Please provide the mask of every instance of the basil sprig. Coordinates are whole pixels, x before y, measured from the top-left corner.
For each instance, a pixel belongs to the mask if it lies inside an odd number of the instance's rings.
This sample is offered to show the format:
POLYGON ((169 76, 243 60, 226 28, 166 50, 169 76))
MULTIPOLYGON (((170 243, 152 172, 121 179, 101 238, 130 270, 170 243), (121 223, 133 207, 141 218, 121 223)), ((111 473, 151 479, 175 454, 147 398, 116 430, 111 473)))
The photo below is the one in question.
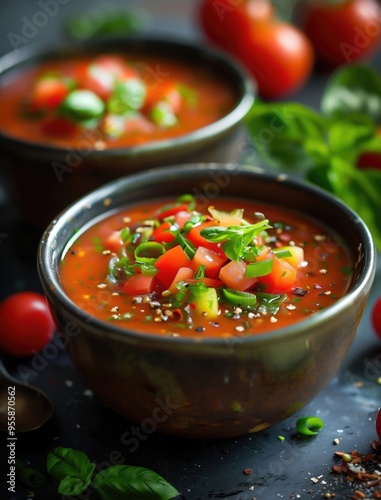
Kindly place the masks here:
POLYGON ((222 247, 225 254, 231 261, 238 261, 242 258, 248 250, 247 247, 255 242, 255 238, 263 231, 271 227, 268 220, 265 219, 257 223, 240 226, 231 226, 227 227, 219 226, 212 226, 201 230, 200 235, 211 242, 218 243, 222 242, 222 247))
POLYGON ((58 492, 62 495, 75 496, 80 494, 89 488, 93 498, 104 500, 123 500, 127 498, 131 500, 169 500, 178 496, 179 492, 161 476, 152 470, 143 467, 124 465, 111 466, 99 472, 93 477, 95 466, 83 452, 75 449, 58 447, 50 451, 47 457, 47 467, 49 475, 54 482, 58 484, 58 492))
POLYGON ((372 167, 359 169, 356 164, 362 153, 373 152, 381 155, 381 136, 376 133, 381 124, 381 76, 366 66, 352 65, 337 70, 330 79, 325 89, 321 102, 321 112, 315 111, 301 104, 284 102, 256 102, 246 119, 246 125, 252 140, 256 155, 268 166, 300 176, 338 196, 362 218, 371 231, 378 250, 381 250, 381 196, 381 171, 372 167))

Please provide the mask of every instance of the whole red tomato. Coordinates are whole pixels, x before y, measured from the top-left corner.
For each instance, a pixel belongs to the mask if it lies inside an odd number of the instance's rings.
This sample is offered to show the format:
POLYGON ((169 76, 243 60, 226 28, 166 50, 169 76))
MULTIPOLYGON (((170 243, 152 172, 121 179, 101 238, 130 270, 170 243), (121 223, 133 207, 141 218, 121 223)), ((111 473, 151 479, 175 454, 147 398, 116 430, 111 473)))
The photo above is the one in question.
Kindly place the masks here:
POLYGON ((381 10, 376 0, 344 0, 336 2, 325 0, 312 0, 304 4, 302 19, 302 27, 314 46, 317 63, 328 68, 333 68, 350 63, 371 54, 380 43, 381 35, 381 10))
POLYGON ((5 299, 0 305, 0 348, 10 355, 19 356, 27 356, 32 355, 35 350, 40 351, 44 346, 52 337, 54 330, 54 323, 48 305, 43 296, 37 293, 25 291, 16 293, 5 299))
POLYGON ((231 53, 244 64, 257 82, 259 96, 266 98, 276 98, 293 92, 305 82, 311 73, 314 58, 312 46, 307 37, 298 29, 290 24, 278 21, 274 16, 274 10, 269 0, 202 0, 200 14, 200 21, 204 31, 210 40, 231 53))

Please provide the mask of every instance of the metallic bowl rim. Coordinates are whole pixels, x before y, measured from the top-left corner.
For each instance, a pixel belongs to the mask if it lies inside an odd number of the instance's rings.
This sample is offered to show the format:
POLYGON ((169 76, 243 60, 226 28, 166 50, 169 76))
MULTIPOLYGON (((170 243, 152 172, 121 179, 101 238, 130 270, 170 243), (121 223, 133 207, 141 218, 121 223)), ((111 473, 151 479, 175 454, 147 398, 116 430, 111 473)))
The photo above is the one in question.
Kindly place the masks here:
MULTIPOLYGON (((363 221, 355 212, 339 199, 321 188, 298 179, 282 174, 271 172, 259 167, 242 165, 235 163, 197 163, 151 169, 143 172, 122 177, 97 188, 74 202, 65 209, 51 222, 42 235, 38 249, 37 266, 40 279, 48 299, 52 297, 74 316, 78 318, 78 324, 86 323, 81 319, 81 309, 67 297, 61 286, 58 275, 49 264, 49 249, 55 246, 54 239, 58 231, 85 207, 90 207, 98 200, 110 198, 115 191, 132 183, 140 182, 148 185, 154 183, 155 178, 163 178, 172 175, 183 176, 192 175, 192 172, 199 171, 206 173, 212 170, 224 170, 239 169, 239 173, 245 176, 259 177, 285 185, 295 186, 321 198, 322 202, 329 203, 338 209, 356 225, 364 242, 365 260, 361 275, 345 295, 329 307, 313 314, 306 319, 286 327, 241 338, 239 344, 243 348, 255 345, 263 345, 280 339, 293 338, 302 335, 308 335, 309 330, 318 324, 323 324, 344 310, 350 308, 354 300, 360 296, 364 289, 371 286, 376 272, 376 249, 371 233, 363 221)), ((166 337, 155 334, 143 333, 109 324, 96 318, 92 318, 91 322, 86 322, 97 335, 108 336, 114 335, 118 338, 134 340, 135 345, 149 343, 162 348, 166 346, 191 347, 202 350, 203 346, 211 346, 226 349, 226 338, 209 338, 202 339, 191 337, 166 337)), ((93 216, 89 220, 94 220, 98 216, 93 216)))
MULTIPOLYGON (((241 64, 230 56, 216 48, 186 38, 157 36, 142 34, 125 37, 110 37, 70 43, 58 43, 48 48, 43 43, 33 43, 15 51, 9 52, 0 57, 0 86, 2 77, 25 63, 30 64, 32 59, 37 62, 40 58, 50 59, 58 55, 73 53, 77 50, 92 51, 120 43, 125 43, 135 45, 169 48, 175 51, 182 49, 194 54, 199 53, 204 60, 210 60, 216 67, 220 64, 230 70, 242 87, 239 99, 234 108, 227 114, 218 120, 194 131, 169 139, 160 140, 131 147, 105 148, 104 150, 94 150, 92 154, 101 159, 109 157, 130 155, 138 160, 141 155, 158 153, 180 149, 184 146, 195 143, 203 143, 207 140, 226 132, 235 126, 246 116, 255 100, 257 92, 256 83, 241 64)), ((37 154, 67 154, 66 148, 18 138, 0 131, 0 141, 13 147, 29 147, 37 154)))

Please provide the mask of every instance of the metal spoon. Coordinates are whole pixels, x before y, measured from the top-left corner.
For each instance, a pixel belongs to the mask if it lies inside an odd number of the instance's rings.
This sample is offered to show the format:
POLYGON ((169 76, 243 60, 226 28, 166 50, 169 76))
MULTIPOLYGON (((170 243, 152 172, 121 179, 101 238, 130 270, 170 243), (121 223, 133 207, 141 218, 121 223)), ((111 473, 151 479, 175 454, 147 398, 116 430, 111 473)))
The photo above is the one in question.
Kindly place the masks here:
POLYGON ((51 401, 47 395, 41 390, 34 386, 25 384, 10 375, 5 368, 5 367, 0 359, 0 429, 9 432, 14 431, 19 432, 23 432, 36 429, 42 426, 53 415, 53 406, 51 401))

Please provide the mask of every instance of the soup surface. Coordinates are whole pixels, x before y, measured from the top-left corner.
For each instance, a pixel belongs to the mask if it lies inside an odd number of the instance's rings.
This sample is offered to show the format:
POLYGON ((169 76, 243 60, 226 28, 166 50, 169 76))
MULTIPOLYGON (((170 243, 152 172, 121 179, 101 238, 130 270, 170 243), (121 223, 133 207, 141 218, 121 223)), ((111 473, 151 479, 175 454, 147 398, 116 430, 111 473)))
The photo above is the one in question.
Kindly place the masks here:
POLYGON ((60 271, 62 285, 69 298, 88 314, 121 327, 165 336, 220 337, 241 337, 272 330, 297 322, 331 305, 345 294, 351 282, 352 265, 346 249, 327 228, 304 216, 279 207, 232 199, 218 199, 212 207, 201 206, 191 195, 185 195, 176 200, 162 200, 129 207, 122 211, 110 214, 74 235, 63 255, 60 271))
POLYGON ((139 145, 147 142, 163 140, 183 135, 215 122, 233 109, 237 98, 230 86, 222 82, 220 77, 206 68, 194 66, 170 59, 144 58, 137 56, 125 58, 114 54, 105 54, 91 59, 86 58, 45 63, 24 72, 5 85, 0 94, 0 130, 9 135, 32 142, 61 146, 79 147, 84 138, 92 138, 94 149, 100 149, 139 145))

